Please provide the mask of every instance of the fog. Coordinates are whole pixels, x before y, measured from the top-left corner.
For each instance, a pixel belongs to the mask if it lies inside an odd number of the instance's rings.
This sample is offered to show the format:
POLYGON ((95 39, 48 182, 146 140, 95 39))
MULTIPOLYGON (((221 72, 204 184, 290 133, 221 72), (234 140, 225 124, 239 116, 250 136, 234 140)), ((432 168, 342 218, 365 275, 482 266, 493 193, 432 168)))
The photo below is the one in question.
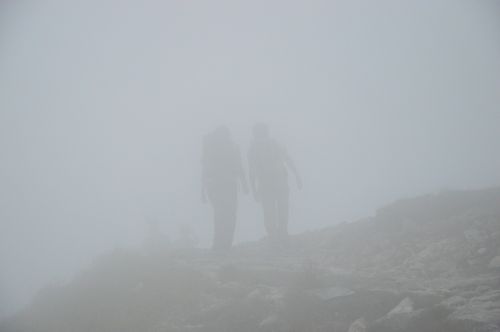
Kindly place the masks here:
MULTIPOLYGON (((27 304, 42 285, 68 280, 96 257, 115 248, 139 248, 146 235, 147 220, 156 220, 172 242, 178 238, 180 226, 189 225, 202 248, 210 246, 213 226, 210 205, 200 202, 202 138, 219 124, 227 125, 242 152, 244 168, 248 170, 246 156, 255 122, 267 122, 272 136, 287 148, 302 176, 304 187, 300 192, 291 185, 289 230, 291 235, 373 215, 377 208, 398 199, 450 189, 474 189, 500 185, 500 5, 498 1, 433 0, 417 1, 119 1, 2 1, 0 13, 0 318, 27 304)), ((240 195, 235 243, 257 240, 265 236, 261 209, 250 196, 240 195)))

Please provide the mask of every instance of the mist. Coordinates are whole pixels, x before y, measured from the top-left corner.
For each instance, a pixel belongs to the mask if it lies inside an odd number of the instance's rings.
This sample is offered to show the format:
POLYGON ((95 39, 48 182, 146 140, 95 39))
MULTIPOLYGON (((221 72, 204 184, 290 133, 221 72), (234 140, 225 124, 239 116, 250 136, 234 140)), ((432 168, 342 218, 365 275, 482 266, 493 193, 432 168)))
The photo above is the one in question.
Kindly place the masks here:
MULTIPOLYGON (((300 192, 291 185, 289 232, 295 235, 375 215, 378 208, 400 199, 449 190, 469 190, 500 186, 500 6, 498 1, 433 0, 410 1, 209 1, 4 1, 0 6, 0 290, 0 317, 7 316, 28 305, 37 291, 48 284, 67 282, 97 257, 116 248, 140 248, 147 234, 147 220, 156 220, 171 242, 177 241, 181 227, 189 227, 196 236, 198 247, 209 248, 212 240, 212 211, 200 198, 202 139, 218 125, 226 125, 242 153, 245 172, 254 123, 267 122, 272 137, 285 146, 302 174, 304 187, 300 192)), ((250 195, 240 195, 234 244, 259 240, 266 236, 261 211, 250 195)))

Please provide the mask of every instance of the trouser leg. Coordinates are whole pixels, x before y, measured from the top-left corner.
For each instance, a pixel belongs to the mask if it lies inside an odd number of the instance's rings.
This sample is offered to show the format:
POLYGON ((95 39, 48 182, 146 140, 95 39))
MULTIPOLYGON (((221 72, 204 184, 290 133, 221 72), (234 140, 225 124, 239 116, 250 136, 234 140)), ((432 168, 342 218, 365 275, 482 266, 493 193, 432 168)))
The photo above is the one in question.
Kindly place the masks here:
POLYGON ((278 232, 277 217, 277 208, 275 195, 273 195, 270 193, 262 193, 261 198, 261 202, 263 210, 264 220, 265 227, 269 237, 273 240, 275 240, 277 236, 278 232))
POLYGON ((277 216, 277 227, 279 235, 286 238, 288 234, 288 230, 289 208, 289 195, 288 190, 282 190, 277 198, 276 206, 277 216))
POLYGON ((214 226, 213 231, 213 236, 212 249, 215 251, 220 251, 222 248, 222 242, 224 227, 223 223, 222 210, 220 206, 215 205, 213 206, 214 212, 214 218, 213 222, 214 226))
POLYGON ((223 226, 221 240, 221 246, 223 250, 227 250, 231 248, 233 242, 236 223, 237 213, 237 208, 236 193, 234 193, 234 196, 228 198, 227 204, 224 211, 223 222, 222 220, 223 226))
POLYGON ((219 252, 228 250, 232 246, 236 221, 237 205, 237 189, 236 184, 230 183, 223 183, 213 187, 211 193, 210 193, 212 205, 214 210, 214 229, 213 244, 212 246, 214 250, 219 252))

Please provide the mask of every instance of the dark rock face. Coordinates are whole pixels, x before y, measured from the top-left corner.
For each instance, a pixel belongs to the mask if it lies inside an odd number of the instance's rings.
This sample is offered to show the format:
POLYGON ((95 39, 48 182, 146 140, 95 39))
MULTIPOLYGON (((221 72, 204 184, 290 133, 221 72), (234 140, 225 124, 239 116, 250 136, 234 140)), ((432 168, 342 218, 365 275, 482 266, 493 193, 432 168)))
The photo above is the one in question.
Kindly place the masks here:
POLYGON ((11 332, 149 331, 270 332, 339 332, 485 332, 500 331, 500 188, 481 191, 451 192, 397 202, 380 210, 375 217, 293 237, 287 250, 271 253, 261 242, 237 247, 228 257, 216 257, 202 251, 158 252, 154 256, 131 252, 116 252, 98 261, 69 284, 44 290, 28 308, 0 324, 0 331, 11 332))

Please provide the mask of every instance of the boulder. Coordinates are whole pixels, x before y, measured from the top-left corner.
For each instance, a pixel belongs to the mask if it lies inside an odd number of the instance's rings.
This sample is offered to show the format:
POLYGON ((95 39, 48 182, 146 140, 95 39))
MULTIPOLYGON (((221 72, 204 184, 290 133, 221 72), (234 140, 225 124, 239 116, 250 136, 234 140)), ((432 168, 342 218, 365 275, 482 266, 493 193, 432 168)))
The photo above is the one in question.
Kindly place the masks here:
POLYGON ((364 318, 360 318, 356 320, 350 325, 348 332, 366 332, 367 330, 367 324, 364 318))
POLYGON ((370 332, 387 331, 405 331, 410 323, 410 320, 414 312, 414 303, 410 298, 406 297, 400 303, 384 316, 376 321, 370 328, 370 332))
POLYGON ((500 290, 492 290, 480 296, 473 297, 465 304, 459 307, 452 313, 448 317, 448 322, 450 327, 461 331, 496 332, 500 331, 500 290))

